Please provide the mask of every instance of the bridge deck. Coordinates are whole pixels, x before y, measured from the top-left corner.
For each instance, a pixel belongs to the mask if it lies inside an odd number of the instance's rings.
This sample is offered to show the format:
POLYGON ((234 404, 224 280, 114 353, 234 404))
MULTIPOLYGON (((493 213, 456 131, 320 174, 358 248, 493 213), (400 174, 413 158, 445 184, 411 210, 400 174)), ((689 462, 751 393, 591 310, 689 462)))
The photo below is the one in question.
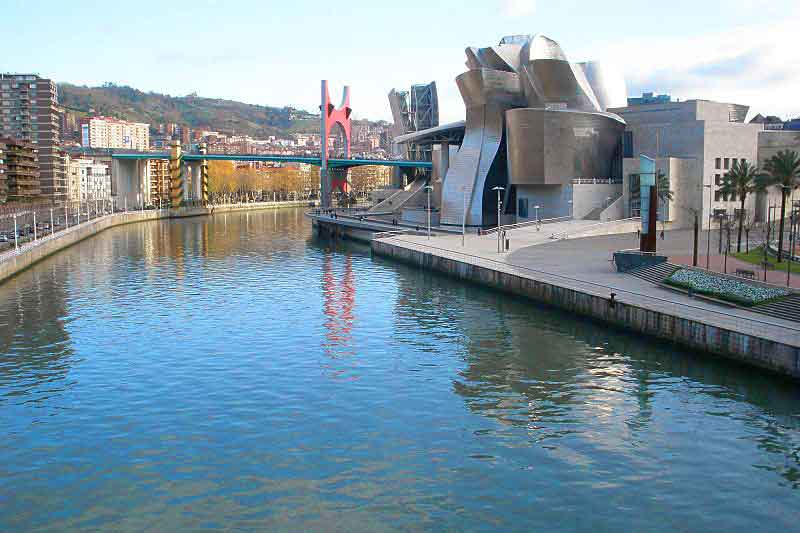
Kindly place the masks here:
MULTIPOLYGON (((321 167, 321 157, 275 155, 263 154, 259 155, 251 154, 207 154, 185 153, 181 157, 187 161, 212 160, 251 161, 297 163, 303 163, 321 167)), ((432 169, 432 163, 427 161, 392 160, 368 159, 347 159, 331 158, 327 160, 330 167, 349 167, 374 165, 379 166, 432 169)), ((111 154, 112 159, 130 160, 169 159, 171 155, 167 152, 126 152, 111 154)))

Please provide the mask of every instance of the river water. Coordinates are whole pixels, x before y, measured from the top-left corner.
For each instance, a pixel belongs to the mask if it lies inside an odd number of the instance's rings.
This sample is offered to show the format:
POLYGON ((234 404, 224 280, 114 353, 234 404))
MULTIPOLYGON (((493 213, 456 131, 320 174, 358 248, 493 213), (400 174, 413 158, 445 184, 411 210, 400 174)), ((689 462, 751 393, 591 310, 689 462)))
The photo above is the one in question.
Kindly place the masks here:
POLYGON ((252 530, 660 530, 789 531, 800 525, 800 394, 797 385, 760 372, 617 331, 554 310, 370 256, 366 247, 317 241, 299 209, 136 224, 112 229, 50 258, 0 286, 0 531, 75 529, 156 530, 222 528, 252 530))

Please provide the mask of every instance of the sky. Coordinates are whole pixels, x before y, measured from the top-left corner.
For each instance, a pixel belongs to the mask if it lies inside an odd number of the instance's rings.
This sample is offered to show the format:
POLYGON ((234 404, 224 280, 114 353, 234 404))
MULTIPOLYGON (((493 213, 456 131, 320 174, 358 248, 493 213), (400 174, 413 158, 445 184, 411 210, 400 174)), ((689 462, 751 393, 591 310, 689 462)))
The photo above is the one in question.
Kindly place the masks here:
POLYGON ((541 33, 559 42, 571 61, 598 60, 609 62, 625 74, 629 96, 651 91, 683 99, 698 98, 748 104, 752 113, 776 114, 784 118, 800 116, 800 0, 699 0, 640 1, 535 0, 406 0, 397 3, 380 0, 268 0, 120 1, 58 0, 0 0, 0 72, 34 72, 61 82, 92 86, 110 82, 177 96, 196 93, 200 96, 238 100, 253 104, 294 107, 315 111, 319 105, 320 79, 331 81, 333 101, 338 101, 342 84, 351 85, 353 114, 360 118, 391 119, 387 96, 388 90, 436 80, 439 93, 441 122, 463 119, 464 109, 454 78, 465 70, 464 48, 496 45, 504 35, 541 33))

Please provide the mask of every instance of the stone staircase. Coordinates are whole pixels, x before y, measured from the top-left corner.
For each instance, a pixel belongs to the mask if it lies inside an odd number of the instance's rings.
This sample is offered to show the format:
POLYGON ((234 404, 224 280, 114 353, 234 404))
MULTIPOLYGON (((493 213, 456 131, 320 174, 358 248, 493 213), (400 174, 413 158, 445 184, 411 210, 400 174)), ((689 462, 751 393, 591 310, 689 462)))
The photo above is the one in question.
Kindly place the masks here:
POLYGON ((605 207, 601 206, 595 208, 583 217, 583 220, 594 220, 599 221, 601 213, 605 210, 605 207))
POLYGON ((627 273, 634 276, 654 284, 661 284, 667 278, 680 268, 679 266, 666 262, 655 265, 642 267, 628 271, 627 273))
POLYGON ((793 294, 788 296, 750 308, 754 312, 775 318, 797 322, 800 322, 800 294, 793 294))
POLYGON ((371 208, 369 212, 380 213, 399 212, 412 198, 424 188, 425 184, 425 180, 416 180, 404 188, 393 194, 381 202, 371 208))

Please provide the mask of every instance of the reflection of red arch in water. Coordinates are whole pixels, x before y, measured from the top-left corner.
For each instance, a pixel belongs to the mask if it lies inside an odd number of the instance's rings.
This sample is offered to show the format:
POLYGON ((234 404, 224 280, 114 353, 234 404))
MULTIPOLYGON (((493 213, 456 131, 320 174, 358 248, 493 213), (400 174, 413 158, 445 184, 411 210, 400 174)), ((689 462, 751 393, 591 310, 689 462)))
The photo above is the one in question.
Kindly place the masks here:
POLYGON ((324 325, 328 342, 328 348, 335 345, 342 346, 348 345, 352 337, 351 332, 353 326, 355 301, 355 280, 352 265, 352 261, 349 255, 345 257, 344 272, 340 283, 333 269, 333 257, 331 253, 324 257, 322 278, 323 300, 323 312, 327 318, 324 325))

